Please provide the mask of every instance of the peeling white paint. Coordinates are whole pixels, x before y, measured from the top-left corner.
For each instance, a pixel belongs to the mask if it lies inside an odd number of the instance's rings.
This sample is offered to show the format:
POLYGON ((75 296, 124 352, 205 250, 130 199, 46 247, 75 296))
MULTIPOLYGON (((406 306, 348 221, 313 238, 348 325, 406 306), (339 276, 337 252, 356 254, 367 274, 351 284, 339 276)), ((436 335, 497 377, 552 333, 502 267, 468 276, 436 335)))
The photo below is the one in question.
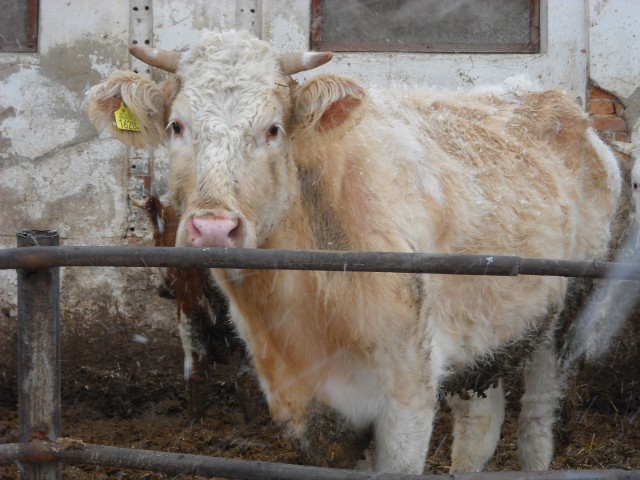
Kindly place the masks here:
POLYGON ((276 48, 282 51, 305 51, 309 49, 309 40, 308 28, 301 28, 301 19, 290 13, 289 15, 281 14, 277 15, 270 20, 267 40, 276 48))
POLYGON ((640 4, 637 0, 590 0, 589 5, 590 22, 589 35, 589 44, 590 50, 589 69, 592 79, 600 86, 622 98, 628 98, 639 86, 640 72, 640 4))
POLYGON ((113 59, 109 58, 105 58, 100 55, 96 53, 91 53, 93 54, 89 54, 89 59, 91 63, 91 69, 97 72, 104 78, 108 77, 114 70, 114 66, 113 59))
MULTIPOLYGON (((591 80, 601 88, 612 93, 624 101, 636 93, 636 97, 640 94, 640 29, 640 2, 633 0, 589 0, 589 73, 591 80)), ((636 98, 634 106, 636 113, 634 118, 628 118, 632 142, 640 146, 640 122, 638 108, 640 98, 636 98)))
POLYGON ((73 239, 81 244, 96 244, 96 238, 100 238, 102 243, 115 243, 110 238, 119 240, 124 230, 126 199, 123 170, 113 158, 123 154, 127 150, 113 139, 94 142, 81 143, 60 151, 50 157, 34 161, 14 161, 5 168, 0 176, 0 189, 3 193, 5 201, 10 202, 0 214, 4 230, 15 231, 25 228, 50 228, 57 229, 66 242, 73 239))
POLYGON ((94 41, 99 40, 107 44, 115 42, 127 41, 129 24, 129 1, 114 1, 102 4, 86 0, 76 1, 40 0, 39 31, 39 52, 41 56, 49 54, 52 49, 58 46, 68 46, 82 39, 94 41))
POLYGON ((0 135, 11 140, 11 147, 5 152, 0 152, 0 158, 8 158, 14 156, 33 158, 40 156, 53 149, 58 145, 70 142, 77 136, 79 124, 78 119, 71 117, 63 117, 59 114, 67 110, 78 112, 80 108, 79 95, 39 74, 38 69, 26 68, 21 68, 18 72, 10 76, 0 84, 0 89, 4 91, 8 98, 12 107, 15 111, 15 116, 6 119, 0 126, 0 135))
POLYGON ((154 5, 154 44, 160 48, 181 51, 185 50, 197 40, 200 31, 205 30, 228 29, 235 27, 236 7, 234 1, 213 2, 182 0, 155 0, 154 5))

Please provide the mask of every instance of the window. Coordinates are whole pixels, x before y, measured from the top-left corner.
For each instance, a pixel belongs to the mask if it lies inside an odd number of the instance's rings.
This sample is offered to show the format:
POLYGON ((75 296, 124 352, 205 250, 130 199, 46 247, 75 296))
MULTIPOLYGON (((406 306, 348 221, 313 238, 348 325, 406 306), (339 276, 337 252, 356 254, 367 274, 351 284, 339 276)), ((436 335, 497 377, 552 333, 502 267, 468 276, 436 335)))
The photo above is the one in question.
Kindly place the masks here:
POLYGON ((0 10, 2 13, 0 16, 0 52, 37 52, 38 14, 38 0, 0 0, 0 10))
POLYGON ((538 53, 540 49, 539 33, 540 9, 540 0, 312 0, 311 47, 315 50, 348 51, 476 53, 538 53))

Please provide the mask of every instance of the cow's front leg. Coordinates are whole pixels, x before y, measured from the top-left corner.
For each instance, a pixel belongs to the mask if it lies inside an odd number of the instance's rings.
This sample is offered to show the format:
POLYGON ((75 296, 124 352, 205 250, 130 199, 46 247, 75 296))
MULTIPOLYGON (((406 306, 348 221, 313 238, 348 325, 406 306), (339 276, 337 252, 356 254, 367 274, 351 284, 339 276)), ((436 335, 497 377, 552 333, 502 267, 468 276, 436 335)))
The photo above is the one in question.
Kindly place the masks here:
POLYGON ((553 431, 558 405, 562 395, 562 375, 558 373, 555 349, 549 342, 539 346, 530 359, 526 361, 524 370, 525 392, 521 400, 522 408, 519 418, 518 441, 519 460, 523 470, 533 471, 548 470, 553 454, 553 431))
POLYGON ((505 414, 505 401, 501 380, 496 388, 490 388, 484 392, 485 398, 474 396, 467 400, 462 399, 457 395, 447 397, 447 402, 452 411, 454 425, 453 432, 452 460, 451 473, 481 471, 493 455, 500 437, 500 433, 505 414))
POLYGON ((403 402, 390 394, 385 410, 374 423, 375 441, 376 471, 397 473, 422 474, 432 430, 433 420, 437 407, 435 388, 429 388, 416 393, 417 398, 409 403, 403 402))

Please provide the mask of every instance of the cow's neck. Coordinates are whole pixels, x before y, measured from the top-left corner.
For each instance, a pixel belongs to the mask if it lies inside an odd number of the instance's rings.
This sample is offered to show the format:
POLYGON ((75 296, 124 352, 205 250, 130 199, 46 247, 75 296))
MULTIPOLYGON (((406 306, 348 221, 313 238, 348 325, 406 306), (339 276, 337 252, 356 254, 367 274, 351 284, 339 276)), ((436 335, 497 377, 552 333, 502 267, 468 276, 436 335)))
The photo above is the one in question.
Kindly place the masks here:
MULTIPOLYGON (((363 230, 359 228, 363 218, 355 218, 368 208, 368 199, 358 197, 359 185, 366 180, 362 174, 359 154, 346 155, 347 149, 328 148, 326 139, 314 139, 305 142, 306 148, 301 148, 302 152, 297 152, 297 185, 298 197, 297 202, 293 202, 288 217, 305 219, 307 232, 299 231, 311 240, 308 248, 343 251, 357 249, 367 249, 366 245, 361 244, 363 230)), ((340 144, 348 144, 343 138, 340 144)))
POLYGON ((322 250, 348 250, 350 245, 347 233, 343 227, 339 207, 341 200, 338 195, 331 195, 327 188, 328 179, 325 172, 312 168, 300 167, 298 171, 300 190, 300 201, 299 208, 303 214, 304 218, 308 219, 308 225, 313 241, 314 248, 322 250))

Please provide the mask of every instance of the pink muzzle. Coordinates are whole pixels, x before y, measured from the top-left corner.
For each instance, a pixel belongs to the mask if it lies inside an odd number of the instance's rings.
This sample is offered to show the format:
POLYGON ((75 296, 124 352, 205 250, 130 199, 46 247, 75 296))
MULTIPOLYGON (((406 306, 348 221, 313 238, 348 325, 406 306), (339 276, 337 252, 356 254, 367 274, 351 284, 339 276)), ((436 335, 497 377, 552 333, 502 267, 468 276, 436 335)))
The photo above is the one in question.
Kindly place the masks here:
POLYGON ((191 217, 186 225, 188 242, 194 247, 206 248, 207 247, 221 247, 232 248, 237 247, 240 240, 239 218, 232 218, 230 212, 219 210, 207 215, 191 217))

